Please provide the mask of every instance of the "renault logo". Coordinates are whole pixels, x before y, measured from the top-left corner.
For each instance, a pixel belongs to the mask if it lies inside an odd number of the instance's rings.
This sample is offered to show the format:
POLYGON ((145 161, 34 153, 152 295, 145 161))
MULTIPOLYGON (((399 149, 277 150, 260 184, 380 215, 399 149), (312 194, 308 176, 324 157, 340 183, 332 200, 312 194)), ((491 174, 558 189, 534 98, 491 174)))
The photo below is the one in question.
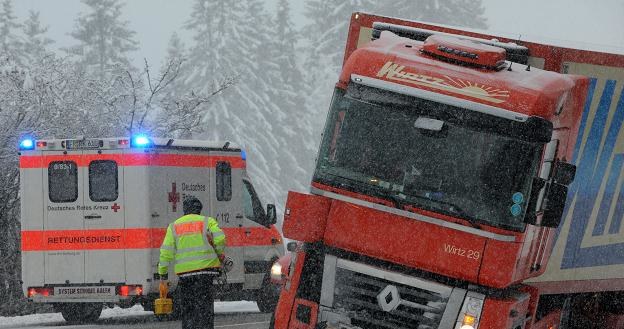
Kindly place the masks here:
POLYGON ((401 303, 401 298, 397 287, 393 285, 388 285, 377 295, 377 299, 378 303, 382 310, 386 312, 390 312, 396 309, 401 303))

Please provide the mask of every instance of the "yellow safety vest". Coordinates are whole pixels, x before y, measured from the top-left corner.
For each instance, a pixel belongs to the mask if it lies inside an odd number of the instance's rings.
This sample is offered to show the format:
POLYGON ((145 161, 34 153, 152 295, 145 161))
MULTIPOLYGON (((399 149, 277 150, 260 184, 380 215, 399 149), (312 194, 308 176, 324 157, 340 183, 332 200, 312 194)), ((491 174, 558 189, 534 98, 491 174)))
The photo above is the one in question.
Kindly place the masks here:
POLYGON ((219 268, 221 264, 219 259, 219 255, 223 255, 225 244, 225 235, 214 218, 198 215, 190 214, 181 217, 168 226, 166 234, 160 249, 160 256, 158 268, 158 274, 163 275, 168 273, 169 266, 174 262, 174 270, 176 274, 211 268, 219 268))

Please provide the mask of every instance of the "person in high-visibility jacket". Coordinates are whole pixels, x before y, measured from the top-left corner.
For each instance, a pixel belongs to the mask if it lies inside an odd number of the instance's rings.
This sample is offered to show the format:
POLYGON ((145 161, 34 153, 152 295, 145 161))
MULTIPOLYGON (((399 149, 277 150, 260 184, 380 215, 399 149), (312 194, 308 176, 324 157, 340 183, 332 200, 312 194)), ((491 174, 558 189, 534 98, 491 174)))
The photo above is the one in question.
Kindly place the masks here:
POLYGON ((202 204, 196 197, 188 197, 183 202, 183 209, 184 215, 168 226, 165 237, 161 246, 158 270, 161 280, 166 280, 170 264, 174 264, 174 271, 179 278, 183 329, 208 328, 214 328, 214 301, 212 287, 214 277, 220 274, 219 270, 224 260, 225 235, 214 218, 201 216, 202 204))

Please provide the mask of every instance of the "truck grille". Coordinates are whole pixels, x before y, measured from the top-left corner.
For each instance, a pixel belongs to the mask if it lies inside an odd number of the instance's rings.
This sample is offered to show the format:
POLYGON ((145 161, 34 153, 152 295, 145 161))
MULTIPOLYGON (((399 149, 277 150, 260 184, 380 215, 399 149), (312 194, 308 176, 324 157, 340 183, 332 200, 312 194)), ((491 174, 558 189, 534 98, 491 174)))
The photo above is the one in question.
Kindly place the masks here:
MULTIPOLYGON (((357 263, 336 258, 336 265, 333 274, 324 273, 323 291, 321 301, 333 313, 341 314, 342 319, 347 318, 350 325, 361 328, 388 329, 438 329, 452 291, 450 287, 357 263), (329 287, 331 291, 325 290, 329 287)), ((332 262, 330 257, 329 267, 326 258, 325 271, 331 270, 332 262)))

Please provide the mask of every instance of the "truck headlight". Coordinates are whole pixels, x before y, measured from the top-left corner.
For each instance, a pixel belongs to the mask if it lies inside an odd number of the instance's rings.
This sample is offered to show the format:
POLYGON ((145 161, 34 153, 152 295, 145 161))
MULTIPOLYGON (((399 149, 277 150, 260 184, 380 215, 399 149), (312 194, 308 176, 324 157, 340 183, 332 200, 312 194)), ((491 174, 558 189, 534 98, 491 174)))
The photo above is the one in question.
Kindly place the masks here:
POLYGON ((485 298, 485 295, 473 292, 468 292, 464 300, 457 322, 456 328, 461 329, 478 329, 479 325, 479 321, 485 298))
POLYGON ((282 278, 282 265, 280 264, 277 261, 272 265, 271 270, 271 278, 276 281, 280 281, 282 278))

